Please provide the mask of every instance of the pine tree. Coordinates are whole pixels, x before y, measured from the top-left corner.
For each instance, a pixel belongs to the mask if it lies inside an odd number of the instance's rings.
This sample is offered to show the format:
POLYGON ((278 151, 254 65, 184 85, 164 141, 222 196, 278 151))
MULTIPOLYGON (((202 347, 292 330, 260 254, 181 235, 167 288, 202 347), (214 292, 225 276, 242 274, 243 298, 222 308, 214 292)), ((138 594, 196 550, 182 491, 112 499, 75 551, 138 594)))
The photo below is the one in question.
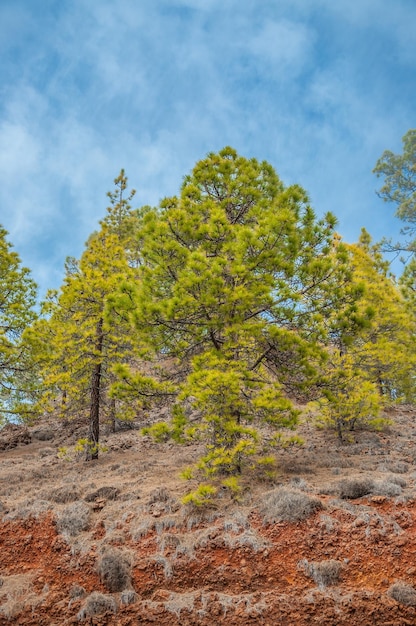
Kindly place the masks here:
POLYGON ((378 177, 384 176, 384 183, 379 193, 380 197, 387 202, 391 202, 397 205, 396 215, 407 224, 403 232, 413 237, 416 232, 415 226, 416 220, 416 129, 411 129, 403 136, 403 153, 397 155, 387 149, 377 162, 374 172, 378 177))
POLYGON ((409 310, 394 278, 389 272, 389 265, 382 256, 379 245, 372 245, 370 236, 363 230, 358 244, 345 246, 350 254, 353 284, 362 288, 362 296, 355 306, 353 330, 346 331, 338 312, 334 312, 333 329, 340 328, 339 335, 330 334, 331 341, 328 347, 328 360, 321 373, 319 384, 322 395, 317 404, 319 409, 318 424, 335 428, 341 441, 347 431, 353 430, 357 425, 379 429, 388 422, 380 415, 383 406, 400 398, 411 401, 414 396, 413 372, 415 365, 415 321, 409 310))
MULTIPOLYGON (((48 301, 44 305, 45 318, 38 321, 27 334, 27 341, 32 343, 43 378, 43 392, 38 405, 69 418, 83 414, 88 421, 89 427, 88 437, 84 443, 88 458, 97 458, 99 450, 100 423, 105 416, 113 422, 120 416, 110 390, 114 379, 113 368, 122 362, 130 360, 136 349, 130 326, 124 318, 115 311, 111 315, 107 315, 107 304, 112 295, 125 280, 133 280, 136 274, 128 261, 126 241, 130 235, 125 223, 130 219, 130 207, 122 195, 128 184, 123 172, 115 180, 119 193, 110 194, 112 205, 98 232, 92 235, 80 260, 68 259, 66 265, 66 276, 60 292, 51 293, 48 301)), ((130 407, 123 407, 125 418, 129 418, 135 409, 130 403, 130 407)))
MULTIPOLYGON (((211 154, 196 165, 191 175, 186 177, 179 197, 165 199, 159 208, 145 213, 141 232, 143 263, 139 284, 124 287, 134 305, 131 314, 135 327, 159 359, 176 363, 183 377, 176 380, 179 393, 172 424, 158 424, 152 431, 161 437, 172 436, 178 440, 202 436, 207 443, 207 454, 197 463, 197 470, 210 477, 239 474, 265 447, 258 425, 262 423, 274 432, 273 442, 280 441, 279 428, 295 426, 297 412, 288 398, 289 391, 307 383, 323 353, 319 343, 327 333, 327 321, 333 308, 354 303, 358 293, 350 288, 347 256, 342 245, 333 246, 335 219, 331 214, 317 221, 304 190, 297 185, 285 188, 270 165, 239 157, 233 149, 227 147, 218 154, 211 154), (201 416, 199 422, 190 424, 182 408, 189 401, 201 416)), ((130 374, 129 384, 137 389, 149 382, 130 374)))
POLYGON ((380 245, 372 245, 370 236, 363 229, 358 246, 349 246, 353 253, 354 276, 356 281, 362 282, 365 286, 364 296, 360 303, 361 308, 371 312, 371 322, 358 337, 354 347, 356 358, 369 380, 377 384, 380 393, 386 401, 400 398, 411 401, 414 396, 413 372, 416 363, 415 320, 401 289, 395 278, 389 271, 389 265, 380 253, 380 245))
POLYGON ((7 239, 7 231, 0 227, 0 425, 3 420, 19 416, 25 417, 27 406, 26 391, 31 374, 28 369, 28 355, 21 339, 24 330, 35 318, 36 286, 30 275, 29 269, 22 267, 18 254, 12 250, 12 246, 7 239))

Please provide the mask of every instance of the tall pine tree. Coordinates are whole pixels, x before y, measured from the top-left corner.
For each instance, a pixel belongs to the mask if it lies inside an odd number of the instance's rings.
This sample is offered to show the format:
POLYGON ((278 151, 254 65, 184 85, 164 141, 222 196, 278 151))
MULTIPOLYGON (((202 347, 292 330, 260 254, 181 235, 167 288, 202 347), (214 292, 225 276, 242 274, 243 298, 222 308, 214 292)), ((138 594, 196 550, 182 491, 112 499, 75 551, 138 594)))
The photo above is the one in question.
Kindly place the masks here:
MULTIPOLYGON (((328 332, 326 323, 334 307, 353 305, 358 294, 350 285, 348 258, 342 245, 334 246, 334 218, 331 214, 317 221, 304 190, 298 186, 285 187, 269 164, 241 157, 230 147, 217 154, 210 154, 186 177, 179 197, 164 199, 159 209, 147 212, 143 219, 143 265, 139 283, 130 286, 130 299, 136 304, 131 316, 135 327, 160 361, 174 361, 182 375, 172 424, 159 424, 152 430, 158 436, 183 440, 189 437, 204 437, 208 450, 195 469, 208 477, 238 474, 264 450, 265 444, 258 426, 262 423, 272 430, 271 441, 280 441, 280 427, 294 427, 298 414, 287 395, 296 387, 306 383, 314 373, 313 362, 317 363, 323 354, 320 344, 328 332), (192 404, 201 417, 190 424, 182 407, 185 401, 192 404)), ((139 390, 146 381, 132 373, 128 383, 139 390)))
POLYGON ((136 349, 130 326, 123 317, 114 313, 111 317, 106 314, 107 302, 123 281, 135 279, 135 272, 129 263, 127 242, 129 234, 126 224, 130 218, 130 206, 128 202, 132 196, 122 197, 128 183, 123 171, 115 181, 117 191, 110 195, 111 204, 98 232, 92 235, 80 260, 67 259, 66 276, 60 291, 52 294, 44 307, 46 318, 38 321, 27 334, 27 339, 34 346, 43 381, 43 391, 38 405, 67 417, 84 415, 90 425, 86 445, 87 458, 97 458, 99 450, 100 424, 103 418, 113 421, 119 416, 114 399, 109 393, 114 377, 111 369, 121 362, 130 360, 136 349))
POLYGON ((26 392, 31 374, 28 364, 28 354, 21 340, 23 331, 35 318, 36 286, 30 275, 29 270, 21 265, 19 255, 12 249, 12 245, 7 239, 7 231, 0 227, 0 424, 6 419, 13 419, 20 416, 24 417, 28 408, 26 401, 26 392))

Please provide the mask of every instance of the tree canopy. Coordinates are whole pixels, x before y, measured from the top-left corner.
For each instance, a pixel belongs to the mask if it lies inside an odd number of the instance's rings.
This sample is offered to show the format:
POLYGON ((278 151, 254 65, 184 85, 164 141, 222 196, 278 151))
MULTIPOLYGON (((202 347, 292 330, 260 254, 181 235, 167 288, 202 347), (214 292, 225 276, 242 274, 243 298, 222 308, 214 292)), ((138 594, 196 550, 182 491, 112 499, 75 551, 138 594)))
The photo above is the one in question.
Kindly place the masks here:
POLYGON ((36 317, 34 306, 36 302, 36 285, 30 276, 30 271, 22 265, 18 254, 12 249, 12 245, 7 239, 7 231, 0 227, 0 424, 5 417, 19 413, 25 403, 25 395, 23 390, 25 386, 25 380, 31 375, 26 352, 21 340, 24 331, 36 317))
MULTIPOLYGON (((42 381, 38 406, 40 411, 52 411, 68 418, 78 415, 88 414, 89 434, 85 444, 87 455, 95 459, 98 454, 100 423, 104 418, 113 422, 120 416, 115 401, 108 392, 114 379, 112 369, 129 354, 133 356, 135 349, 134 336, 126 320, 120 316, 106 317, 106 301, 118 288, 121 282, 134 277, 134 270, 129 265, 125 243, 129 231, 125 229, 125 223, 130 217, 130 206, 122 194, 128 184, 123 171, 115 182, 118 193, 110 194, 111 204, 100 230, 92 235, 80 260, 68 259, 66 265, 66 276, 62 287, 59 292, 49 294, 48 301, 44 303, 45 316, 38 320, 26 334, 26 340, 30 345, 37 361, 42 381)), ((124 407, 126 420, 130 416, 128 410, 124 407)))
MULTIPOLYGON (((37 395, 37 402, 29 407, 39 413, 82 418, 89 429, 81 443, 89 460, 98 457, 101 425, 134 418, 158 403, 165 405, 164 417, 144 429, 160 441, 203 442, 203 453, 183 475, 197 481, 186 498, 197 504, 206 503, 223 487, 238 495, 241 475, 247 471, 271 473, 276 460, 276 447, 298 442, 293 432, 306 401, 316 401, 317 421, 336 430, 339 437, 358 425, 377 428, 383 424, 381 409, 388 402, 414 399, 415 275, 414 262, 409 264, 399 283, 393 278, 379 248, 364 230, 357 244, 345 244, 336 232, 336 218, 330 213, 318 219, 304 190, 300 185, 285 186, 270 164, 241 156, 228 147, 199 161, 184 181, 177 196, 166 198, 156 207, 132 208, 127 178, 122 169, 109 196, 110 204, 98 230, 91 235, 80 259, 67 258, 62 288, 49 293, 38 320, 32 310, 35 286, 2 232, 0 278, 3 282, 0 345, 2 397, 7 410, 28 404, 31 393, 37 395)), ((414 130, 409 132, 403 158, 386 152, 377 166, 379 174, 389 172, 381 194, 400 205, 401 216, 412 222, 411 151, 414 130), (406 190, 396 172, 404 158, 408 169, 406 190)))
POLYGON ((394 154, 391 150, 386 150, 377 162, 374 171, 377 177, 384 177, 384 183, 379 192, 380 197, 386 201, 394 203, 397 207, 396 214, 399 218, 407 224, 404 231, 413 237, 416 231, 416 129, 410 129, 403 137, 403 154, 394 154))
MULTIPOLYGON (((143 264, 139 281, 123 287, 123 297, 129 292, 130 314, 136 330, 155 357, 176 362, 176 400, 174 425, 158 424, 152 431, 159 437, 173 436, 178 439, 205 438, 208 453, 197 463, 196 470, 208 476, 239 472, 257 456, 262 463, 265 444, 258 426, 262 423, 272 429, 272 443, 280 441, 280 428, 295 426, 297 414, 289 396, 307 385, 316 374, 316 369, 325 356, 323 347, 336 325, 332 312, 338 310, 337 329, 343 319, 345 333, 361 290, 352 283, 347 250, 334 235, 335 217, 330 214, 318 220, 309 204, 306 192, 298 185, 285 187, 269 164, 241 157, 230 147, 201 161, 185 179, 179 196, 163 200, 159 208, 146 212, 141 232, 143 264), (182 407, 189 402, 200 417, 191 423, 182 407)), ((124 378, 138 391, 150 382, 133 372, 124 378)))

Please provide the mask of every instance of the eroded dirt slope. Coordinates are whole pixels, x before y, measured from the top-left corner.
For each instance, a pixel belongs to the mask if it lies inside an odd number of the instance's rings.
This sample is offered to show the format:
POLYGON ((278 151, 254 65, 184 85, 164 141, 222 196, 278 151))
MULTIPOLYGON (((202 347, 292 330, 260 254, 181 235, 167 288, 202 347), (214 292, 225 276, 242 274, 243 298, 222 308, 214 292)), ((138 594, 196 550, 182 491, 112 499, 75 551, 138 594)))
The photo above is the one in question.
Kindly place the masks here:
POLYGON ((394 411, 395 425, 385 434, 358 432, 355 443, 341 447, 328 433, 317 432, 306 424, 301 429, 306 440, 304 448, 279 452, 280 472, 274 481, 248 485, 238 505, 225 494, 218 507, 202 513, 182 506, 179 499, 187 487, 178 477, 179 469, 194 460, 199 452, 195 445, 176 449, 171 444, 154 444, 134 431, 108 436, 109 451, 95 463, 59 459, 56 452, 67 435, 55 426, 34 430, 18 446, 0 451, 0 624, 62 625, 69 624, 121 625, 136 624, 179 625, 316 624, 364 626, 416 624, 416 445, 413 406, 394 411))

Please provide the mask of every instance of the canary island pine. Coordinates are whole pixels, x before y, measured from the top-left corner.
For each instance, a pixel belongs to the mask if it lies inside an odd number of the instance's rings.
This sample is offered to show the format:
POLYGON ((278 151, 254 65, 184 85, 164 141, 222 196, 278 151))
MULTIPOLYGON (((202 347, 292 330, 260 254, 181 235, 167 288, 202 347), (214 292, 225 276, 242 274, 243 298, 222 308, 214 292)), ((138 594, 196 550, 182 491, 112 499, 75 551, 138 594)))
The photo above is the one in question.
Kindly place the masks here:
POLYGON ((0 425, 6 420, 18 417, 26 418, 30 411, 30 390, 34 382, 34 376, 27 347, 22 340, 23 331, 35 320, 36 285, 30 276, 29 270, 22 266, 19 256, 12 248, 12 244, 7 239, 8 232, 0 226, 0 425))
MULTIPOLYGON (((294 428, 298 414, 288 396, 307 385, 326 356, 323 347, 331 311, 342 306, 345 312, 360 295, 351 283, 348 256, 342 244, 334 245, 335 218, 330 214, 317 221, 304 190, 297 185, 285 187, 269 164, 241 157, 230 147, 197 163, 192 173, 185 178, 179 197, 166 198, 158 208, 145 212, 141 234, 143 263, 139 281, 122 287, 120 301, 125 300, 133 324, 156 361, 176 363, 171 381, 176 387, 176 407, 172 422, 155 425, 150 431, 160 438, 173 437, 178 441, 195 439, 205 441, 206 453, 186 474, 203 480, 203 501, 214 492, 205 487, 259 465, 267 467, 272 459, 266 448, 280 441, 281 429, 294 428), (195 416, 189 420, 189 406, 195 416)), ((138 392, 141 382, 132 372, 130 382, 138 392)))
POLYGON ((109 315, 107 304, 112 295, 125 280, 133 280, 136 275, 135 270, 129 262, 124 239, 124 221, 130 219, 129 198, 123 199, 127 181, 123 172, 115 180, 117 191, 110 195, 111 205, 99 231, 92 235, 80 260, 68 259, 66 266, 66 277, 59 292, 52 293, 44 305, 45 316, 32 327, 27 334, 27 340, 32 343, 41 374, 42 387, 38 405, 42 411, 49 410, 68 418, 84 415, 89 425, 89 433, 83 444, 87 458, 96 459, 99 451, 100 421, 107 420, 114 422, 116 418, 128 419, 136 414, 140 401, 131 397, 129 403, 123 402, 117 404, 117 399, 111 395, 110 390, 115 378, 114 370, 125 362, 132 362, 138 349, 138 343, 127 318, 113 309, 109 315))

